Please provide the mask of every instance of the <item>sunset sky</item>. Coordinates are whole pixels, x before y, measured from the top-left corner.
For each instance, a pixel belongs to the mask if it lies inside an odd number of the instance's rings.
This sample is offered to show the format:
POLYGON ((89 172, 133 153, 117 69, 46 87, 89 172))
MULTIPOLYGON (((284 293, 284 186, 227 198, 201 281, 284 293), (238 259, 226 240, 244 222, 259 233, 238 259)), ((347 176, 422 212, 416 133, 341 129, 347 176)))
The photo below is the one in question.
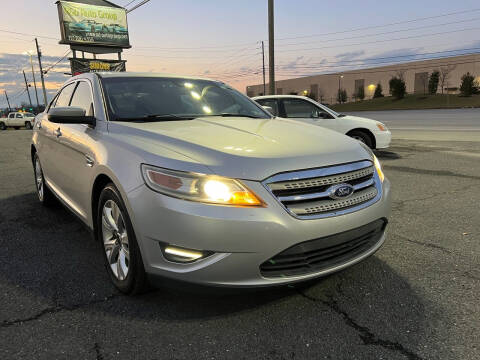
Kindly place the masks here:
MULTIPOLYGON (((477 0, 448 1, 444 0, 361 1, 275 0, 276 22, 276 53, 277 79, 282 79, 369 66, 378 66, 386 63, 480 51, 480 5, 477 0)), ((152 0, 128 15, 131 49, 124 51, 128 71, 160 72, 202 76, 222 80, 244 92, 246 85, 261 83, 262 62, 260 41, 267 39, 267 0, 244 0, 240 1, 222 0, 180 0, 174 1, 152 0)), ((8 92, 14 105, 27 100, 27 95, 21 93, 25 86, 22 71, 24 69, 30 82, 31 68, 26 51, 35 49, 33 38, 37 36, 44 55, 44 67, 48 69, 67 53, 69 46, 58 44, 60 33, 56 6, 52 0, 27 0, 7 1, 2 2, 2 20, 0 26, 0 107, 6 107, 4 89, 8 92)), ((69 71, 68 61, 62 61, 47 74, 46 81, 49 97, 68 77, 62 73, 69 71)), ((38 63, 35 56, 34 63, 39 87, 38 63)), ((123 6, 130 0, 112 1, 123 6)), ((35 105, 35 97, 31 89, 32 99, 35 105)))

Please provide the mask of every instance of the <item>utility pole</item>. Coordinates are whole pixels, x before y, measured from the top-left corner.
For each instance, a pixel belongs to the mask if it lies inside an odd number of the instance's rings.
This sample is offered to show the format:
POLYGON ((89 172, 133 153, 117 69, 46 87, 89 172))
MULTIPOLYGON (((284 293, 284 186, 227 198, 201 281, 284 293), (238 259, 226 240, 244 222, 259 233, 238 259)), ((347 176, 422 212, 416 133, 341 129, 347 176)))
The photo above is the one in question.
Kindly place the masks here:
POLYGON ((32 109, 33 107, 29 91, 29 85, 28 85, 26 77, 25 72, 26 71, 22 70, 25 82, 26 90, 28 95, 30 106, 32 109))
POLYGON ((32 71, 32 75, 34 84, 35 94, 37 106, 38 109, 39 104, 37 88, 36 83, 34 69, 33 64, 32 55, 30 51, 28 51, 27 54, 29 55, 30 59, 31 67, 32 71))
POLYGON ((37 38, 35 38, 37 53, 39 64, 41 78, 42 84, 43 93, 45 109, 47 106, 47 99, 45 86, 43 68, 42 70, 41 56, 41 52, 39 47, 37 38))
POLYGON ((264 41, 261 42, 262 46, 262 56, 263 74, 263 95, 266 95, 266 81, 265 64, 265 56, 264 45, 264 41))
POLYGON ((11 109, 8 97, 6 90, 4 90, 4 91, 6 98, 9 110, 10 113, 11 111, 11 109))
POLYGON ((275 95, 275 73, 274 50, 274 0, 268 0, 268 20, 269 42, 269 85, 270 95, 275 95))

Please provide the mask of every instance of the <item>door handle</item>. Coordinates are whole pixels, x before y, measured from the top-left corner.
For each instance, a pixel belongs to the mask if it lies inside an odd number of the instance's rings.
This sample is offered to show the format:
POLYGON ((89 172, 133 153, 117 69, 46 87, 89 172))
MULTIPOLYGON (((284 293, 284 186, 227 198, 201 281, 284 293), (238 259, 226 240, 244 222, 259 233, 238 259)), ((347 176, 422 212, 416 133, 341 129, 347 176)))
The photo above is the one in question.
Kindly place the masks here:
POLYGON ((89 167, 93 167, 94 163, 94 159, 88 155, 86 154, 85 153, 86 165, 89 167))
POLYGON ((62 133, 60 128, 59 128, 54 131, 54 135, 58 138, 58 137, 62 136, 62 133))

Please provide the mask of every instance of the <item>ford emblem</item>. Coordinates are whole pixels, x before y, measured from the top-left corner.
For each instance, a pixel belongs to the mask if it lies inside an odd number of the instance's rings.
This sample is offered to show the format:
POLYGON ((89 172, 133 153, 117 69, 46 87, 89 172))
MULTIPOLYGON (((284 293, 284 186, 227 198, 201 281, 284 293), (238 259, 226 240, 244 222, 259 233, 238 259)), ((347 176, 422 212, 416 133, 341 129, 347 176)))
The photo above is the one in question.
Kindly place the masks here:
POLYGON ((340 184, 332 186, 327 190, 330 198, 335 199, 343 199, 348 197, 352 195, 354 191, 354 189, 352 185, 346 184, 340 184))

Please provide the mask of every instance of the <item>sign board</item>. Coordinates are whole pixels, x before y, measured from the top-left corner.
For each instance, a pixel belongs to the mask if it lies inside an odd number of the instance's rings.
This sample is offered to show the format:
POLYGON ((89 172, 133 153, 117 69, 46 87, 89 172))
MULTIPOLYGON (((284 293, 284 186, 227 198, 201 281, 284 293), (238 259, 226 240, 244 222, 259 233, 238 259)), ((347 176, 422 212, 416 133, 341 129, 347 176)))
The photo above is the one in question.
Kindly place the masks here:
POLYGON ((109 46, 119 48, 130 48, 126 11, 122 8, 93 5, 67 1, 58 1, 58 8, 62 38, 60 43, 65 44, 77 44, 90 45, 109 46))
POLYGON ((70 62, 73 76, 78 75, 82 73, 95 72, 126 72, 125 60, 105 60, 77 58, 69 58, 70 62))

